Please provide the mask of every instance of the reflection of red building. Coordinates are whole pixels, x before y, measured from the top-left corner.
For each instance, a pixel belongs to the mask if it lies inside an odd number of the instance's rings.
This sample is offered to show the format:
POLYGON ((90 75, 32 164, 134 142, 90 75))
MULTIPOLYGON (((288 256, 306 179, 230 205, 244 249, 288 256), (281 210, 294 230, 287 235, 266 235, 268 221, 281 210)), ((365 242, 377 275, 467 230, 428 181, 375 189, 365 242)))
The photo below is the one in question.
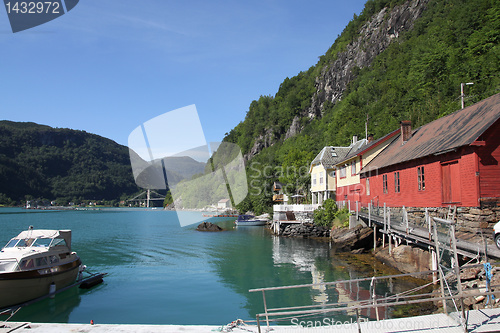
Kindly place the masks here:
POLYGON ((477 207, 487 201, 500 201, 500 94, 497 94, 474 105, 455 112, 412 131, 410 122, 402 122, 400 131, 390 144, 360 170, 360 183, 363 190, 360 196, 363 203, 367 203, 374 198, 391 206, 433 207, 446 206, 452 204, 458 206, 477 207))
MULTIPOLYGON (((367 301, 371 299, 370 291, 359 287, 359 284, 346 282, 347 283, 340 283, 336 284, 336 289, 339 293, 339 297, 338 302, 341 303, 346 302, 367 301)), ((359 310, 360 316, 376 320, 377 318, 375 307, 373 308, 364 308, 359 310)), ((384 319, 386 315, 385 307, 378 307, 378 315, 380 319, 384 319)), ((347 313, 350 315, 354 315, 356 311, 351 309, 352 313, 347 313)), ((382 298, 382 296, 379 297, 382 298)))

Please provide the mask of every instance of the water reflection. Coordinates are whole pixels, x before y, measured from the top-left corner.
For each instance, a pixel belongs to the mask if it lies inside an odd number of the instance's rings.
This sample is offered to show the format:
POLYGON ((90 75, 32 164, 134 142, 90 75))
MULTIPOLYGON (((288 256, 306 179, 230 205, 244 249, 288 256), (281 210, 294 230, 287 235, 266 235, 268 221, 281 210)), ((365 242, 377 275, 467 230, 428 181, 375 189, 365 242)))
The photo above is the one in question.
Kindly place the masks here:
POLYGON ((71 288, 63 292, 56 294, 54 298, 48 298, 33 304, 28 307, 20 309, 13 318, 16 321, 43 322, 66 323, 70 321, 71 313, 80 305, 81 299, 79 292, 82 292, 77 288, 71 288))
MULTIPOLYGON (((314 244, 294 239, 272 236, 273 250, 272 254, 275 267, 279 267, 283 264, 293 264, 299 271, 311 273, 311 284, 321 284, 325 282, 325 273, 317 268, 316 263, 318 258, 329 258, 329 248, 325 246, 319 246, 318 241, 314 244)), ((327 303, 329 299, 328 295, 326 292, 326 286, 322 285, 317 285, 310 288, 318 293, 311 294, 313 302, 323 304, 327 303)))

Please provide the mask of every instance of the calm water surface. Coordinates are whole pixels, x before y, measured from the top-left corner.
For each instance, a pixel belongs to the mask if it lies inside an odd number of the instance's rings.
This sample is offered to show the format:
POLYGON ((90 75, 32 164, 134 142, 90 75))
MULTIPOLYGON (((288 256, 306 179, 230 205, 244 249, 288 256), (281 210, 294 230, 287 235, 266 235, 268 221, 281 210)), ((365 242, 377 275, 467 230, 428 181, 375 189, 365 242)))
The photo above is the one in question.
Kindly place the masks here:
MULTIPOLYGON (((328 244, 306 239, 291 239, 274 237, 263 227, 234 227, 232 220, 212 219, 228 231, 213 233, 196 231, 194 226, 181 228, 175 212, 158 210, 106 209, 95 211, 29 211, 21 209, 0 208, 0 246, 32 224, 37 229, 72 229, 72 249, 77 252, 90 272, 107 272, 104 283, 90 290, 74 288, 48 299, 24 308, 10 320, 17 321, 76 323, 88 323, 92 319, 95 323, 202 324, 222 325, 237 319, 255 319, 255 314, 264 312, 261 293, 248 293, 249 289, 255 288, 309 283, 372 276, 375 268, 371 264, 353 263, 350 256, 335 254, 328 244)), ((336 301, 340 297, 349 297, 349 288, 304 288, 291 291, 269 292, 266 296, 269 307, 298 305, 336 301)), ((395 282, 390 289, 407 288, 408 282, 395 282)), ((386 292, 381 285, 378 294, 386 292)), ((188 211, 180 214, 201 214, 188 211)))

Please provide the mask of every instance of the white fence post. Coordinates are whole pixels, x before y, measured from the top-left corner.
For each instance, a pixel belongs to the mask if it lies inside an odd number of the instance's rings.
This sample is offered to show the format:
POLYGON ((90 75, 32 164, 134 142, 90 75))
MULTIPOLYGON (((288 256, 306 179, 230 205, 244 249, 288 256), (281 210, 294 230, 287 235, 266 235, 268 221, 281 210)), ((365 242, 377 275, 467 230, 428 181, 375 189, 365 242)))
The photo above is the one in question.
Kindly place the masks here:
POLYGON ((368 215, 369 227, 371 227, 371 208, 372 202, 371 200, 368 206, 368 215))

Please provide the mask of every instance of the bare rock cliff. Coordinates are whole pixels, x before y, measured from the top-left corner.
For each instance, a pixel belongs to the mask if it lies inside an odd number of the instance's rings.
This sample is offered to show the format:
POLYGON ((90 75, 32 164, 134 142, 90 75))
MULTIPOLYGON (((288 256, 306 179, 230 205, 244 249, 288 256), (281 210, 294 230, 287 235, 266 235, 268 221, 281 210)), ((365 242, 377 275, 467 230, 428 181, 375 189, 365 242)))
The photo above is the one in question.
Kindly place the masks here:
MULTIPOLYGON (((364 24, 360 30, 358 39, 349 44, 344 52, 339 52, 335 60, 323 68, 321 74, 316 79, 316 91, 312 99, 310 108, 304 112, 302 116, 306 116, 313 118, 322 116, 324 103, 328 101, 334 104, 340 100, 349 83, 356 78, 354 68, 360 68, 369 67, 376 56, 383 52, 391 43, 397 40, 401 33, 412 29, 415 21, 419 18, 426 7, 429 0, 411 0, 400 6, 396 6, 390 11, 386 8, 382 9, 379 13, 375 14, 368 22, 364 24)), ((298 132, 296 120, 291 125, 289 132, 294 133, 298 132)))
MULTIPOLYGON (((321 73, 315 80, 316 90, 312 98, 310 106, 295 116, 285 135, 285 139, 295 136, 303 130, 303 124, 300 120, 304 117, 312 118, 322 118, 325 102, 328 101, 334 104, 341 99, 349 83, 356 78, 356 69, 369 67, 377 55, 381 53, 392 43, 398 40, 400 34, 413 28, 415 22, 421 15, 430 0, 409 0, 403 4, 390 9, 385 8, 373 16, 361 27, 357 39, 346 46, 345 50, 338 53, 335 59, 322 68, 321 73)), ((273 145, 278 138, 269 130, 265 134, 255 139, 254 144, 249 153, 245 155, 245 159, 249 160, 263 149, 273 145)))

